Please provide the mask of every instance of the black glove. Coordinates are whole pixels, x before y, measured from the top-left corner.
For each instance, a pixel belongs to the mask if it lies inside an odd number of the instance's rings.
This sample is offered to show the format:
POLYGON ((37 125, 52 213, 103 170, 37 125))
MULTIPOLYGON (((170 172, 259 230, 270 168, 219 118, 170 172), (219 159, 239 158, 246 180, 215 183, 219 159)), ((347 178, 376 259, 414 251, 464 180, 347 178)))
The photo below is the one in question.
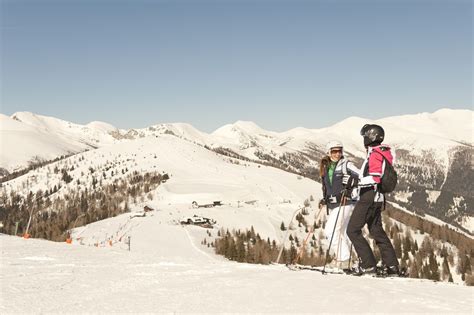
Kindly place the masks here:
POLYGON ((344 175, 342 179, 342 183, 344 186, 346 190, 351 190, 356 187, 358 186, 358 177, 346 174, 347 175, 344 175))
POLYGON ((318 206, 319 210, 320 209, 327 204, 326 203, 326 202, 324 198, 320 200, 318 206))

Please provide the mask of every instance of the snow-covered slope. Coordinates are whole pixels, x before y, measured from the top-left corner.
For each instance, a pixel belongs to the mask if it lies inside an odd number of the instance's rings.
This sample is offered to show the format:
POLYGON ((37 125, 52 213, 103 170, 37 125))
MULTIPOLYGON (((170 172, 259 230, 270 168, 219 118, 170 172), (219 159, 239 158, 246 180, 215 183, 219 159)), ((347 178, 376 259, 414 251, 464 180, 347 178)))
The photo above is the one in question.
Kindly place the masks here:
POLYGON ((74 152, 79 152, 91 147, 85 144, 74 141, 68 141, 55 132, 51 132, 45 128, 38 128, 11 118, 0 113, 0 142, 1 146, 0 163, 0 167, 11 171, 17 168, 22 168, 33 162, 45 159, 48 160, 74 152))
POLYGON ((108 144, 114 142, 112 137, 108 132, 117 131, 119 130, 108 123, 94 121, 85 126, 76 124, 55 118, 35 114, 28 112, 19 112, 12 115, 12 119, 33 127, 46 133, 54 134, 64 139, 64 141, 73 141, 86 144, 93 146, 108 144))
MULTIPOLYGON (((0 313, 169 313, 362 313, 457 313, 472 314, 472 289, 464 286, 413 279, 383 279, 337 275, 324 275, 309 271, 294 272, 278 264, 269 266, 241 264, 225 260, 212 254, 210 250, 199 243, 206 234, 205 229, 168 224, 168 212, 159 211, 144 218, 135 218, 129 234, 131 238, 131 251, 116 244, 100 247, 51 242, 32 239, 27 240, 0 234, 0 241, 2 253, 0 313)), ((112 235, 118 223, 127 223, 128 215, 110 219, 118 222, 101 221, 99 226, 91 227, 112 235)))
POLYGON ((2 149, 0 156, 0 167, 9 171, 13 171, 17 169, 26 167, 31 162, 37 162, 43 160, 50 160, 60 156, 75 153, 105 145, 114 143, 116 140, 108 133, 118 130, 109 124, 101 122, 93 122, 85 126, 75 124, 51 117, 38 115, 28 112, 19 112, 9 117, 1 113, 0 120, 0 137, 2 149))
MULTIPOLYGON (((386 130, 386 142, 398 149, 404 149, 414 154, 431 151, 441 163, 447 163, 450 148, 464 143, 472 145, 474 112, 469 110, 460 110, 442 109, 432 113, 424 113, 413 115, 396 116, 377 120, 372 120, 356 117, 351 117, 327 128, 317 129, 296 128, 285 132, 278 133, 264 130, 252 122, 237 121, 233 124, 226 125, 209 134, 200 131, 188 124, 179 123, 155 125, 142 129, 120 130, 106 123, 100 122, 92 122, 85 126, 75 124, 54 118, 23 112, 15 113, 11 118, 22 123, 31 131, 41 132, 42 138, 54 136, 63 139, 61 146, 101 146, 116 141, 110 133, 131 139, 168 133, 201 145, 207 145, 213 147, 227 147, 251 158, 255 158, 255 150, 280 154, 285 152, 306 151, 309 143, 323 150, 327 141, 331 139, 340 139, 344 143, 346 151, 358 156, 363 157, 365 153, 359 133, 360 127, 367 123, 377 123, 383 125, 386 130)), ((15 136, 8 132, 11 128, 7 116, 2 115, 1 124, 2 140, 5 144, 5 148, 10 148, 11 144, 16 142, 15 136)), ((27 160, 32 157, 30 151, 25 151, 21 160, 27 160)), ((58 153, 43 149, 51 156, 58 153)), ((3 156, 7 153, 2 151, 2 161, 9 160, 3 156)), ((2 163, 0 167, 9 168, 7 164, 2 163)), ((38 155, 42 154, 41 150, 38 155)))
POLYGON ((234 148, 239 144, 241 148, 247 148, 253 140, 253 146, 259 146, 268 151, 274 150, 278 147, 289 147, 289 151, 294 150, 304 151, 307 143, 313 143, 323 149, 330 139, 338 139, 343 141, 346 151, 358 156, 364 156, 365 152, 359 132, 362 126, 368 123, 374 123, 382 125, 386 132, 386 142, 398 149, 405 149, 415 154, 424 151, 433 151, 439 159, 444 161, 448 158, 447 153, 451 147, 458 146, 460 142, 473 145, 473 130, 474 112, 470 110, 460 110, 442 109, 432 113, 424 113, 412 115, 397 116, 376 120, 354 117, 348 118, 330 127, 319 129, 296 128, 285 132, 279 133, 265 131, 252 123, 237 122, 220 128, 211 134, 227 140, 227 144, 232 144, 234 148), (246 124, 252 126, 246 128, 246 124))
POLYGON ((56 196, 71 190, 89 188, 95 176, 103 177, 102 173, 107 176, 101 179, 103 185, 123 176, 121 171, 127 167, 129 173, 136 171, 140 173, 153 171, 166 172, 171 175, 171 180, 160 186, 159 199, 168 204, 180 205, 186 208, 194 201, 206 203, 217 199, 224 203, 236 205, 240 202, 255 201, 260 202, 259 211, 268 211, 272 206, 279 221, 286 220, 299 205, 312 194, 317 195, 321 192, 319 183, 277 169, 248 162, 244 163, 217 154, 202 147, 171 135, 144 137, 133 141, 123 141, 119 143, 83 153, 32 171, 25 175, 4 183, 4 189, 7 194, 11 191, 26 195, 30 191, 49 190, 60 182, 63 188, 56 196), (73 179, 68 185, 61 181, 62 174, 50 172, 53 168, 66 169, 73 179), (280 210, 280 205, 285 202, 284 207, 280 210), (89 170, 94 168, 94 174, 89 170))
POLYGON ((142 129, 120 130, 106 123, 96 122, 83 126, 48 117, 23 112, 12 115, 15 121, 3 115, 1 117, 0 133, 1 137, 0 168, 10 171, 23 166, 36 157, 40 159, 50 159, 66 153, 77 152, 114 143, 133 141, 147 137, 169 134, 198 146, 216 149, 223 148, 252 160, 262 161, 316 179, 318 163, 324 152, 327 141, 331 139, 340 139, 344 144, 346 155, 352 158, 361 158, 366 155, 359 132, 361 126, 367 123, 379 123, 386 129, 386 142, 396 150, 397 164, 401 182, 394 197, 408 208, 413 196, 417 197, 420 205, 428 205, 428 209, 422 209, 450 223, 457 222, 470 231, 474 231, 472 207, 474 198, 471 187, 472 179, 472 169, 464 171, 468 158, 472 155, 473 137, 473 120, 474 112, 470 110, 460 110, 442 109, 433 113, 427 113, 390 117, 373 121, 357 117, 348 118, 330 127, 319 129, 296 128, 285 132, 273 132, 264 130, 252 122, 237 121, 233 124, 226 125, 209 134, 200 131, 188 124, 180 123, 155 125, 142 129), (457 202, 460 196, 464 198, 462 202, 457 202), (423 200, 425 193, 430 197, 423 200))

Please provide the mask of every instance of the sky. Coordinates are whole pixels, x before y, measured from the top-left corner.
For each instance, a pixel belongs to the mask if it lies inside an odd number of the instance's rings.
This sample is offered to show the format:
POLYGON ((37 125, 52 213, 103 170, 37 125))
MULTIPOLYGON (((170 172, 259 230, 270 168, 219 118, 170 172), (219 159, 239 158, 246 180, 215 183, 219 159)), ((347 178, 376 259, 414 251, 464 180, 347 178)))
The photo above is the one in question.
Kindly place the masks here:
POLYGON ((96 120, 108 122, 120 128, 143 128, 157 123, 186 122, 203 131, 210 132, 225 124, 241 120, 251 121, 268 130, 283 131, 296 127, 317 128, 325 127, 352 116, 376 119, 390 116, 435 111, 441 108, 472 109, 472 2, 467 0, 363 0, 346 1, 196 0, 192 1, 110 0, 1 0, 1 113, 9 115, 19 111, 28 111, 83 124, 96 120))

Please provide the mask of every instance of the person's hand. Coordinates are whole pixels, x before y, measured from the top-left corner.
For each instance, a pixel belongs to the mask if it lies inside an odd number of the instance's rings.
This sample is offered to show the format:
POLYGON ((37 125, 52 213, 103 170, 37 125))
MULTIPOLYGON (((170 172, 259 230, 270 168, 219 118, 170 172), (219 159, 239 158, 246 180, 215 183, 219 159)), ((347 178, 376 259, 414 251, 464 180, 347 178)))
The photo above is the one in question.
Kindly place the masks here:
POLYGON ((318 206, 318 207, 321 211, 322 207, 324 207, 326 204, 326 200, 325 202, 324 198, 320 200, 318 206))
POLYGON ((347 185, 351 176, 348 174, 344 174, 342 179, 342 183, 344 186, 348 186, 347 185))
POLYGON ((345 175, 344 175, 342 179, 342 183, 347 190, 350 190, 357 186, 357 179, 351 175, 347 174, 345 175))

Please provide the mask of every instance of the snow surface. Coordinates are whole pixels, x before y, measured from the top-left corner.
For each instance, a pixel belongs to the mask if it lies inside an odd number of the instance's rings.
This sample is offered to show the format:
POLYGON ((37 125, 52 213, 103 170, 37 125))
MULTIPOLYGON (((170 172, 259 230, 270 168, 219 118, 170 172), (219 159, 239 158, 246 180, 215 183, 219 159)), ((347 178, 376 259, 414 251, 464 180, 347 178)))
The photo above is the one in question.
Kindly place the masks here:
POLYGON ((12 171, 26 167, 31 161, 49 160, 54 159, 62 155, 80 152, 98 147, 112 144, 117 141, 108 133, 117 129, 108 123, 98 122, 93 122, 86 126, 76 124, 55 118, 35 114, 28 112, 18 112, 9 117, 0 113, 0 141, 1 145, 0 162, 0 167, 12 171))
MULTIPOLYGON (((337 275, 325 275, 310 271, 291 271, 281 265, 253 265, 232 262, 213 254, 211 249, 199 243, 207 235, 205 229, 194 226, 181 226, 168 222, 169 212, 162 210, 150 213, 144 218, 135 218, 128 233, 131 237, 130 251, 122 244, 91 246, 82 246, 75 240, 70 244, 33 239, 25 239, 0 234, 0 242, 2 253, 0 313, 137 313, 176 312, 203 313, 243 312, 257 313, 319 313, 323 312, 340 313, 456 313, 473 314, 472 288, 459 285, 411 279, 383 279, 337 275)), ((115 218, 95 223, 88 233, 82 233, 86 240, 101 231, 113 235, 118 227, 130 220, 127 213, 115 218), (115 224, 109 224, 108 220, 116 220, 115 224)))
POLYGON ((59 137, 56 133, 51 133, 44 129, 41 129, 31 125, 20 122, 2 114, 0 117, 0 167, 12 171, 18 168, 22 168, 26 166, 37 158, 40 160, 45 159, 53 159, 59 156, 75 152, 83 151, 90 147, 81 143, 76 143, 69 141, 65 141, 59 137))

